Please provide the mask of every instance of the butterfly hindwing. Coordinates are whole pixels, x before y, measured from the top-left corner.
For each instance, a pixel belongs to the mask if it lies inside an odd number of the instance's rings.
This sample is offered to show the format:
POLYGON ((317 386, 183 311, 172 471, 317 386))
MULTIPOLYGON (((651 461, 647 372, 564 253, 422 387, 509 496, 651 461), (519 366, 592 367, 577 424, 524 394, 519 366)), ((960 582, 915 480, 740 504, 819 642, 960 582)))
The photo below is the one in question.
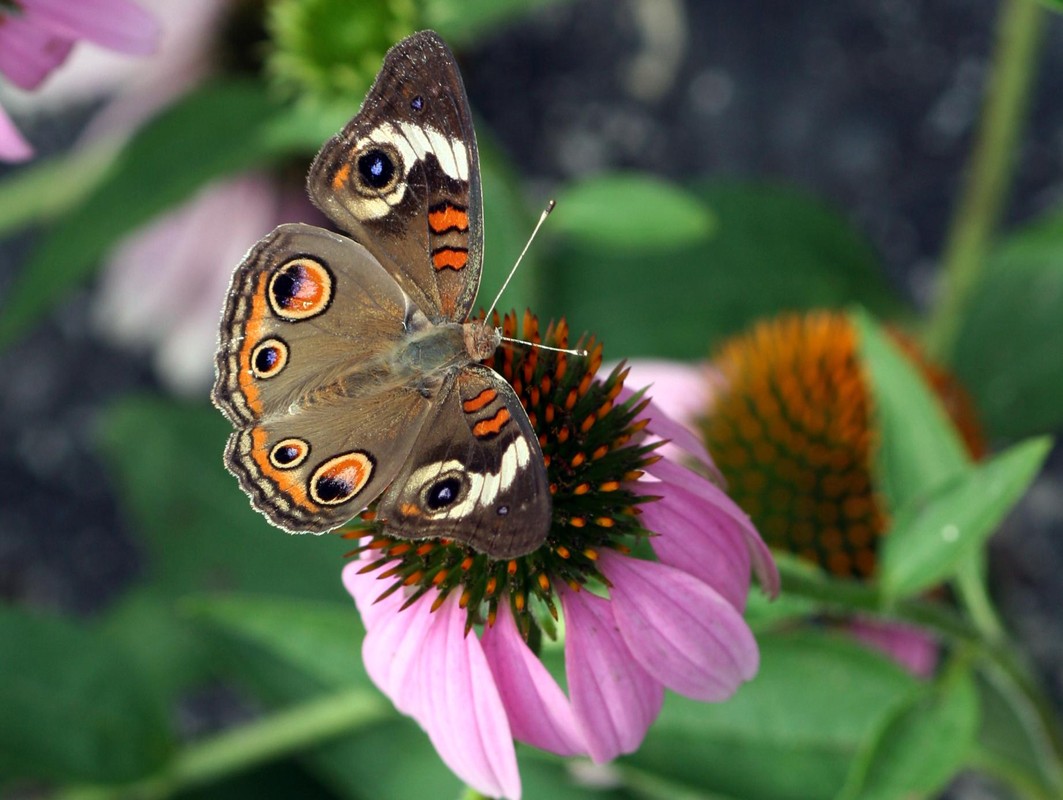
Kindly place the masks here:
POLYGON ((529 419, 511 386, 495 372, 480 364, 469 364, 456 375, 452 383, 440 396, 439 408, 423 430, 414 450, 379 503, 377 519, 388 532, 408 538, 440 537, 453 538, 498 558, 511 558, 531 551, 545 540, 550 521, 551 499, 540 447, 529 419))

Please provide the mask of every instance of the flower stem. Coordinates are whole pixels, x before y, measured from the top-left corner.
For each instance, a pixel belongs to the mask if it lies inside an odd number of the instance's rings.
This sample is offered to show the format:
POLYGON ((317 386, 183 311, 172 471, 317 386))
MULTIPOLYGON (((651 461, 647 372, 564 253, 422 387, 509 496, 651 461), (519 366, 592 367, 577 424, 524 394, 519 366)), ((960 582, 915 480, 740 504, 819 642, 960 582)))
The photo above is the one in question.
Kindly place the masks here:
POLYGON ((1026 108, 1034 75, 1034 68, 1042 38, 1044 13, 1036 0, 1004 0, 998 18, 987 93, 961 197, 953 217, 943 254, 941 296, 927 328, 926 343, 931 356, 947 362, 952 352, 966 305, 983 272, 987 251, 999 223, 1015 164, 1015 146, 1026 116, 1026 108))
POLYGON ((328 695, 188 746, 179 752, 160 773, 130 784, 115 786, 74 787, 57 796, 63 800, 116 800, 120 798, 142 800, 161 800, 194 787, 205 785, 275 759, 280 756, 300 751, 387 717, 391 711, 380 697, 362 688, 328 695))

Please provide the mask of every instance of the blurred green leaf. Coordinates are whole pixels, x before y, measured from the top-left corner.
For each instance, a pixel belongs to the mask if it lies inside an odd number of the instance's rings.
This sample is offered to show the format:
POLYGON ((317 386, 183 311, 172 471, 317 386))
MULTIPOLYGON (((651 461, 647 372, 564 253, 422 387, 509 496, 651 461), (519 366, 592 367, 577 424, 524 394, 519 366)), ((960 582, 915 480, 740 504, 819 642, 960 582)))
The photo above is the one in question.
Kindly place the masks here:
POLYGON ((69 153, 35 161, 14 171, 0 183, 0 237, 21 228, 50 221, 79 203, 91 192, 108 173, 115 156, 112 143, 105 142, 95 146, 82 148, 69 153))
MULTIPOLYGON (((1029 695, 1017 686, 1013 676, 993 668, 987 662, 978 673, 979 704, 982 711, 977 745, 986 753, 996 769, 1009 775, 1035 776, 1044 787, 1043 796, 1063 796, 1063 771, 1053 750, 1052 734, 1045 726, 1046 721, 1053 726, 1057 720, 1038 711, 1029 695)), ((1043 712, 1052 713, 1046 707, 1043 712)))
POLYGON ((704 201, 676 185, 652 176, 634 173, 606 173, 566 186, 558 198, 559 207, 565 211, 556 217, 555 229, 579 240, 581 244, 601 249, 608 254, 610 250, 627 251, 631 249, 651 251, 664 247, 705 246, 715 227, 714 214, 704 201))
MULTIPOLYGON (((484 243, 485 263, 477 299, 479 307, 486 309, 498 292, 533 228, 534 219, 527 209, 518 179, 511 166, 488 136, 481 135, 479 144, 484 212, 484 243)), ((533 245, 499 301, 499 310, 516 309, 519 315, 526 307, 535 308, 538 285, 542 274, 538 255, 533 245)))
POLYGON ((216 591, 250 591, 349 602, 341 583, 342 555, 351 545, 337 536, 292 535, 275 528, 250 507, 248 499, 222 465, 222 451, 231 427, 214 408, 183 405, 159 399, 131 398, 116 405, 104 416, 100 442, 113 468, 120 495, 150 550, 147 581, 169 596, 216 591))
POLYGON ((873 470, 877 487, 884 495, 891 513, 964 471, 969 462, 961 440, 937 398, 922 379, 916 368, 872 318, 868 313, 859 310, 850 316, 858 334, 861 359, 873 390, 872 413, 876 420, 874 427, 881 436, 874 457, 873 470))
POLYGON ((164 707, 146 689, 126 655, 108 639, 63 620, 31 615, 17 610, 0 608, 0 642, 4 642, 0 669, 0 772, 10 776, 26 776, 58 781, 78 780, 108 782, 126 781, 147 774, 161 765, 173 750, 164 707))
POLYGON ((880 582, 884 592, 893 597, 917 594, 949 578, 960 566, 963 559, 979 550, 1035 478, 1051 447, 1051 439, 1039 438, 1023 442, 986 461, 980 463, 927 493, 913 497, 898 509, 889 535, 882 541, 880 582))
POLYGON ((966 309, 952 359, 952 368, 972 394, 984 423, 993 435, 1015 437, 1063 429, 1063 295, 1063 215, 1058 215, 1030 226, 1008 237, 991 257, 981 284, 976 288, 966 309))
POLYGON ((706 705, 668 693, 663 710, 639 751, 625 758, 624 762, 682 785, 736 797, 764 800, 803 800, 832 797, 841 789, 854 757, 865 740, 882 722, 891 709, 909 695, 915 679, 884 657, 841 637, 811 633, 760 636, 761 668, 755 680, 743 686, 734 698, 719 705, 706 705))
POLYGON ((173 599, 149 585, 141 585, 128 592, 109 608, 98 624, 101 632, 123 650, 134 665, 135 671, 160 701, 169 704, 176 703, 182 692, 215 677, 212 653, 195 626, 178 614, 173 599))
MULTIPOLYGON (((254 83, 218 81, 191 92, 141 129, 119 154, 101 182, 49 232, 16 281, 0 318, 0 344, 6 343, 41 316, 57 299, 86 278, 119 238, 166 209, 187 198, 211 180, 275 160, 306 144, 286 120, 300 112, 277 104, 263 86, 254 83)), ((318 147, 321 141, 315 127, 311 147, 318 147)))
POLYGON ((338 603, 303 600, 283 597, 240 595, 190 598, 182 605, 195 619, 209 623, 227 633, 262 647, 326 685, 339 687, 369 683, 362 661, 361 648, 364 632, 354 602, 338 603))
POLYGON ((1059 13, 1063 13, 1063 0, 1039 0, 1042 4, 1051 10, 1059 13))
POLYGON ((906 701, 894 707, 877 735, 869 739, 868 746, 855 763, 845 790, 838 796, 838 800, 892 800, 896 798, 926 796, 940 791, 963 766, 975 739, 979 717, 978 695, 972 675, 967 669, 948 671, 943 678, 931 684, 919 686, 906 701))
MULTIPOLYGON (((369 689, 389 711, 387 719, 301 754, 300 759, 315 776, 342 797, 354 800, 420 800, 433 797, 459 797, 461 784, 441 761, 424 732, 410 719, 398 717, 387 700, 369 689)), ((323 688, 333 679, 331 667, 322 671, 304 668, 303 657, 297 660, 278 655, 274 649, 246 637, 230 639, 233 647, 225 656, 230 672, 241 679, 265 702, 276 708, 288 707, 321 697, 323 688)))
MULTIPOLYGON (((758 318, 782 311, 844 306, 856 301, 883 315, 902 314, 906 308, 884 281, 876 254, 846 220, 811 197, 787 189, 727 182, 699 184, 690 191, 710 209, 717 223, 712 238, 703 241, 624 250, 591 246, 571 238, 563 241, 542 285, 549 287, 539 311, 546 316, 566 316, 575 331, 595 331, 605 343, 607 356, 615 358, 645 355, 703 359, 721 338, 741 331, 758 318)), ((559 224, 568 211, 560 204, 549 225, 559 224)))

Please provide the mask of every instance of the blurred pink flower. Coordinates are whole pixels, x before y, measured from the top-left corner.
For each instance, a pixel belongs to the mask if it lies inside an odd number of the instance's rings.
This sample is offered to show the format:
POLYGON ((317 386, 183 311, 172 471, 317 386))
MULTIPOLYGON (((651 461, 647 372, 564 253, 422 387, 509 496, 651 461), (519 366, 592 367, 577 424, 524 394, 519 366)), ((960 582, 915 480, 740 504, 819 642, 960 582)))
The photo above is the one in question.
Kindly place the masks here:
MULTIPOLYGON (((652 386, 656 403, 686 427, 686 435, 691 435, 700 440, 697 421, 713 414, 713 398, 721 391, 726 391, 723 375, 709 364, 692 365, 667 361, 637 360, 629 364, 631 371, 629 380, 652 386)), ((936 640, 926 632, 909 625, 870 618, 855 617, 847 622, 847 629, 857 640, 885 654, 917 676, 926 677, 932 674, 937 662, 938 646, 936 640)))
MULTIPOLYGON (((472 591, 401 590, 385 593, 397 570, 389 569, 379 576, 371 571, 387 561, 387 551, 371 545, 343 571, 344 584, 356 601, 367 631, 362 653, 371 679, 400 709, 424 728, 445 763, 469 785, 488 796, 521 797, 513 739, 562 755, 588 755, 599 764, 637 749, 660 710, 666 688, 702 701, 724 701, 756 673, 759 661, 756 643, 742 616, 752 570, 770 595, 778 592, 778 575, 770 554, 749 519, 725 494, 702 475, 667 458, 642 460, 643 469, 626 473, 622 488, 643 499, 637 525, 653 533, 645 539, 657 560, 633 557, 629 549, 617 543, 598 545, 589 556, 602 585, 596 589, 577 579, 575 548, 586 548, 585 528, 572 526, 561 490, 555 495, 554 524, 548 544, 528 557, 523 568, 510 561, 511 574, 539 571, 538 584, 548 597, 558 596, 563 614, 565 691, 525 640, 513 608, 522 612, 525 593, 517 588, 497 603, 497 615, 477 634, 472 622, 478 610, 466 604, 472 591), (551 562, 564 568, 550 573, 551 562), (564 561, 548 560, 556 552, 564 561)), ((651 403, 631 411, 633 452, 655 436, 677 441, 685 457, 712 471, 705 448, 651 403)), ((607 486, 599 497, 604 509, 608 506, 618 489, 607 486)), ((627 391, 619 393, 618 403, 633 397, 627 391)), ((586 505, 586 493, 575 499, 586 505)))
MULTIPOLYGON (((66 60, 76 42, 83 40, 129 55, 148 55, 155 50, 160 32, 153 17, 130 0, 81 0, 77 3, 66 0, 6 0, 0 7, 0 73, 16 86, 25 90, 36 89, 46 77, 66 60)), ((32 149, 4 113, 0 109, 0 159, 11 161, 25 160, 32 155, 32 149)))
POLYGON ((270 176, 247 174, 206 186, 188 202, 154 220, 123 240, 111 255, 95 301, 94 316, 97 328, 112 340, 137 350, 155 350, 155 368, 162 382, 178 393, 189 395, 205 393, 213 379, 213 362, 219 317, 233 269, 243 258, 250 242, 256 241, 282 222, 321 220, 300 186, 282 187, 270 176))

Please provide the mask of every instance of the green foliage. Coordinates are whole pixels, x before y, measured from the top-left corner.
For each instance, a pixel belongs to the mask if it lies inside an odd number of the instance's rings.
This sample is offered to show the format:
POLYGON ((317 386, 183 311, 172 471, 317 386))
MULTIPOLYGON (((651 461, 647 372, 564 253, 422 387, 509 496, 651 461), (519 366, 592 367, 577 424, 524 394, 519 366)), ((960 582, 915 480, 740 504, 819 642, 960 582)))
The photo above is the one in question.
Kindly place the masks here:
POLYGON ((952 358, 953 367, 973 395, 986 427, 997 436, 1016 437, 1058 430, 1063 426, 1063 312, 1063 217, 1057 213, 1007 236, 991 255, 987 273, 974 292, 961 323, 959 336, 952 358))
POLYGON ((164 708, 140 680, 125 652, 106 639, 64 620, 4 608, 0 610, 0 642, 4 642, 0 670, 0 773, 8 777, 28 776, 59 781, 117 782, 137 778, 159 768, 170 753, 172 745, 164 708))
POLYGON ((852 320, 858 334, 862 362, 872 388, 874 428, 880 432, 881 439, 875 453, 873 467, 876 485, 885 497, 887 510, 896 511, 918 496, 950 479, 967 468, 968 458, 958 435, 937 398, 918 373, 915 367, 867 313, 855 313, 852 320))
MULTIPOLYGON (((633 190, 631 178, 617 177, 590 182, 597 195, 578 190, 576 219, 563 223, 566 235, 544 281, 551 289, 540 306, 547 316, 566 315, 575 330, 593 330, 607 343, 607 355, 616 358, 649 355, 680 358, 704 358, 723 336, 737 333, 761 317, 781 311, 843 306, 857 300, 879 314, 902 313, 904 306, 882 279, 876 254, 840 215, 808 197, 788 189, 731 182, 709 182, 684 191, 648 183, 649 195, 642 213, 668 232, 637 241, 634 236, 604 247, 601 239, 622 224, 631 225, 630 193, 622 203, 608 199, 605 189, 618 184, 633 190), (663 222, 653 207, 658 201, 681 210, 681 221, 663 222)), ((558 205, 557 220, 567 216, 566 205, 558 205)), ((640 232, 654 226, 638 223, 640 232)))
POLYGON ((640 749, 622 762, 696 790, 761 800, 802 800, 832 797, 842 788, 852 760, 897 704, 905 700, 916 685, 914 678, 889 661, 841 637, 814 633, 761 635, 761 666, 756 680, 746 685, 727 703, 709 706, 675 696, 666 696, 664 709, 640 749))
POLYGON ((904 596, 927 590, 953 576, 967 558, 977 553, 1007 514, 1023 495, 1039 471, 1051 447, 1051 440, 1044 438, 1027 441, 910 499, 898 508, 892 530, 882 546, 880 579, 883 589, 891 596, 904 596))
POLYGON ((918 685, 905 699, 890 710, 878 732, 867 740, 864 748, 855 761, 846 785, 837 800, 889 800, 900 797, 929 795, 940 791, 964 765, 977 734, 979 711, 975 683, 970 670, 955 667, 934 683, 918 685))

